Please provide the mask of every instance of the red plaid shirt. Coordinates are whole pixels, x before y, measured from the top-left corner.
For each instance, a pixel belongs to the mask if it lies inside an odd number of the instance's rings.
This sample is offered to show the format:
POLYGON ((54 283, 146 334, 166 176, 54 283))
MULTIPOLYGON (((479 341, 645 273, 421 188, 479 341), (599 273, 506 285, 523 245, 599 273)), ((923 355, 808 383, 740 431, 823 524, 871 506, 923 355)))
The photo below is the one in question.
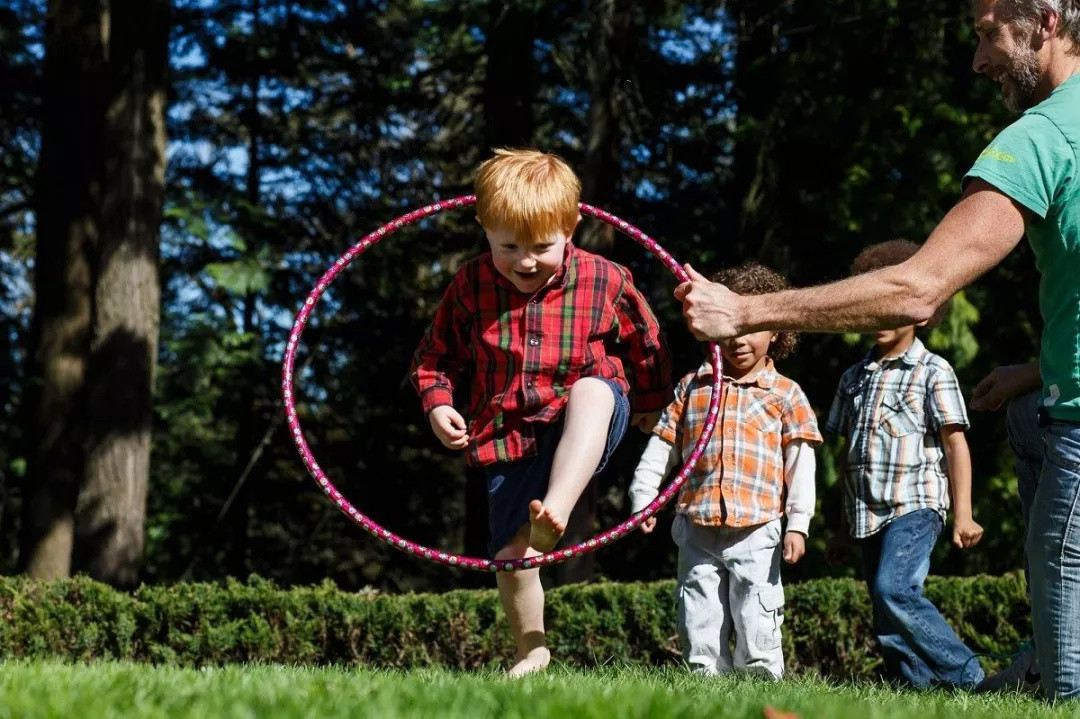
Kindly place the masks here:
POLYGON ((566 404, 569 388, 582 376, 614 379, 630 396, 632 412, 652 412, 664 408, 672 397, 671 361, 656 320, 643 296, 637 291, 627 268, 568 244, 563 265, 548 284, 531 295, 520 292, 496 270, 489 252, 471 260, 455 275, 412 359, 411 378, 420 395, 425 413, 452 402, 453 386, 468 372, 472 375, 467 419, 470 439, 466 461, 473 466, 515 460, 535 454, 534 423, 555 421, 566 404))

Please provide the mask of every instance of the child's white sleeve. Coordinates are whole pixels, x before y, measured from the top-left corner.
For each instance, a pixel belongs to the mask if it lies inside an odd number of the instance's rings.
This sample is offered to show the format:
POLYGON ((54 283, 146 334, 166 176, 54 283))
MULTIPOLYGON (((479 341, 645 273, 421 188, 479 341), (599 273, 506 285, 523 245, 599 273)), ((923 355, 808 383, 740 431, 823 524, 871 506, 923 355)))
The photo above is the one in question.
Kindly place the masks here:
POLYGON ((679 460, 679 453, 673 444, 656 435, 652 435, 637 466, 629 489, 632 505, 632 512, 635 513, 643 509, 657 497, 661 483, 670 470, 676 466, 679 460))
POLYGON ((816 494, 815 483, 816 461, 813 445, 806 440, 796 439, 788 443, 784 451, 785 473, 785 481, 787 492, 785 511, 787 522, 786 531, 795 531, 807 536, 810 522, 815 510, 816 494))

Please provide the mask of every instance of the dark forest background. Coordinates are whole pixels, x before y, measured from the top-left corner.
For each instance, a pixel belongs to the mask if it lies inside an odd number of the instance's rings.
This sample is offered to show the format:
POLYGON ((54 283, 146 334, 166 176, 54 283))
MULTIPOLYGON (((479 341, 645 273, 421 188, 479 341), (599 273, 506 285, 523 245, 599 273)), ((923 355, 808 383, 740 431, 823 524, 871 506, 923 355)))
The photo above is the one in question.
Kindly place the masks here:
MULTIPOLYGON (((489 579, 428 565, 376 543, 339 513, 307 476, 284 426, 279 398, 281 355, 293 315, 321 271, 363 234, 408 209, 471 191, 471 172, 494 146, 534 146, 563 155, 584 179, 584 199, 634 223, 703 272, 757 258, 804 286, 842 277, 861 246, 893 237, 922 240, 958 196, 960 178, 989 139, 1009 121, 994 84, 972 73, 969 6, 945 0, 745 1, 683 3, 621 0, 536 1, 0 0, 0 468, 3 472, 0 571, 48 577, 83 572, 120 586, 259 574, 287 585, 331 578, 345 588, 437 589, 488 584, 489 579)), ((482 554, 486 533, 483 489, 461 461, 435 441, 406 377, 409 357, 455 267, 482 248, 482 237, 468 212, 443 214, 378 244, 333 284, 305 333, 299 357, 298 405, 314 453, 341 490, 374 519, 418 542, 482 554)), ((957 298, 945 323, 923 338, 956 366, 966 393, 991 367, 1033 357, 1038 331, 1035 270, 1026 247, 957 298)), ((1000 415, 975 415, 971 433, 976 518, 987 530, 982 545, 964 555, 941 542, 933 567, 940 574, 1000 573, 1020 567, 1023 542, 1013 476, 1000 415)), ((577 241, 630 267, 660 317, 681 373, 700 362, 702 349, 684 328, 669 272, 636 244, 589 219, 577 241)), ((672 577, 675 551, 665 532, 634 536, 552 574, 552 581, 672 577)), ((803 385, 819 415, 827 411, 839 374, 866 350, 858 336, 810 335, 780 369, 803 385)), ((625 490, 646 436, 631 432, 579 518, 581 532, 610 525, 629 513, 625 490)), ((819 453, 819 504, 806 557, 787 579, 853 573, 852 567, 826 567, 821 553, 841 507, 832 445, 819 453)))

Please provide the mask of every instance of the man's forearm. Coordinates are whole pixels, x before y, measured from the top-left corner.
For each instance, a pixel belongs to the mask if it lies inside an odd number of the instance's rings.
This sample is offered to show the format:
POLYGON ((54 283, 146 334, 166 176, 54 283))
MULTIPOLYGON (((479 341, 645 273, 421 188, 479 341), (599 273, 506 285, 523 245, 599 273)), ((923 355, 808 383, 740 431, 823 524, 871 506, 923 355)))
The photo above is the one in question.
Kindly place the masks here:
POLYGON ((741 316, 746 319, 742 331, 746 333, 768 329, 831 332, 864 332, 917 324, 930 319, 936 309, 949 296, 929 283, 925 285, 906 280, 900 265, 861 275, 826 285, 765 295, 746 295, 739 297, 742 306, 741 316))
POLYGON ((1020 242, 1024 229, 1024 210, 1016 203, 982 181, 972 181, 962 198, 938 225, 918 252, 904 263, 818 287, 786 291, 774 294, 739 297, 733 319, 738 335, 761 330, 848 331, 863 332, 917 324, 931 319, 935 311, 955 293, 1001 261, 1020 242))

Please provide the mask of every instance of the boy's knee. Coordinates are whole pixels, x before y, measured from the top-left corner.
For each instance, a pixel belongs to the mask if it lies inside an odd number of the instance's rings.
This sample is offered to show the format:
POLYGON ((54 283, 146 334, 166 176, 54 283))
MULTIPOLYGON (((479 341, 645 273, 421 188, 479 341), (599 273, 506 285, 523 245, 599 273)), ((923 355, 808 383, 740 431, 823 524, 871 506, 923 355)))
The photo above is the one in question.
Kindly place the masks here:
POLYGON ((873 597, 876 602, 891 613, 901 608, 922 593, 918 588, 896 582, 892 577, 880 576, 875 579, 872 589, 873 597))
POLYGON ((579 402, 584 400, 589 402, 604 401, 605 398, 614 403, 614 396, 611 388, 606 381, 595 377, 588 377, 577 380, 571 387, 569 393, 570 401, 579 402))

